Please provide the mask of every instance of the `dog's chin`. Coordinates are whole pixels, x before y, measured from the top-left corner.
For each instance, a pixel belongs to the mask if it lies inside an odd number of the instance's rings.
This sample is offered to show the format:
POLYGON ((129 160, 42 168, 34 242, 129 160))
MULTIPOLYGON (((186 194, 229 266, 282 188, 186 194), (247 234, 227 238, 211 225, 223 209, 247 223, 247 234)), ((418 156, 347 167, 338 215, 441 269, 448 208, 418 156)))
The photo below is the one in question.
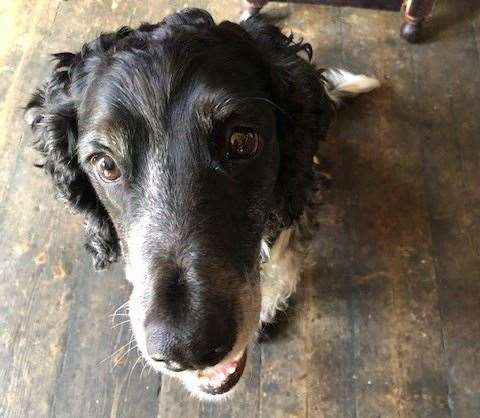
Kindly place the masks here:
POLYGON ((239 381, 242 376, 245 369, 247 358, 247 350, 246 348, 236 356, 227 360, 221 362, 214 366, 199 370, 191 371, 186 371, 178 373, 172 373, 156 367, 154 367, 156 370, 174 377, 178 378, 191 393, 201 399, 212 400, 219 400, 226 396, 232 391, 239 381))

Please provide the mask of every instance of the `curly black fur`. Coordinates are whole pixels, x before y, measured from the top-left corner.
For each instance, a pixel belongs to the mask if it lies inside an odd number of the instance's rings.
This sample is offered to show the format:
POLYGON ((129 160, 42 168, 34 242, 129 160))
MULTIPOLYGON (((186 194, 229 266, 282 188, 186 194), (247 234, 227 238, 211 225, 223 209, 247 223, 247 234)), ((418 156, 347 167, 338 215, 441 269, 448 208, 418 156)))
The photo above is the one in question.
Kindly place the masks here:
POLYGON ((86 219, 87 241, 86 247, 93 255, 95 268, 104 269, 120 255, 119 240, 111 219, 79 161, 77 151, 79 133, 77 112, 88 89, 95 78, 116 54, 126 51, 145 54, 155 42, 188 35, 193 38, 199 33, 211 32, 229 42, 243 54, 249 54, 262 71, 262 75, 270 86, 273 101, 279 112, 278 123, 281 158, 275 195, 276 202, 266 220, 265 235, 272 237, 280 229, 289 225, 299 217, 312 183, 312 158, 316 150, 318 140, 323 138, 328 127, 332 109, 332 105, 319 78, 319 70, 298 55, 304 51, 310 60, 312 53, 311 44, 293 41, 293 36, 286 36, 277 28, 258 18, 252 18, 239 25, 227 22, 216 25, 208 12, 191 9, 167 17, 157 25, 143 24, 136 30, 124 27, 115 32, 103 34, 83 46, 80 52, 74 54, 67 52, 54 55, 55 64, 51 76, 33 96, 26 107, 26 118, 34 133, 33 145, 44 157, 43 168, 52 178, 58 197, 66 201, 71 208, 85 215, 86 219))
POLYGON ((66 202, 73 211, 83 213, 86 217, 85 227, 87 232, 88 241, 86 247, 93 257, 95 269, 103 269, 116 260, 120 250, 117 236, 111 220, 100 202, 85 172, 80 168, 76 154, 78 132, 76 112, 76 103, 78 99, 72 92, 71 79, 71 73, 75 70, 74 63, 78 58, 77 54, 61 53, 54 56, 56 63, 51 78, 45 82, 44 86, 35 93, 27 105, 26 117, 34 132, 33 146, 44 158, 44 162, 39 164, 52 178, 57 197, 66 202))
POLYGON ((320 80, 322 70, 317 70, 310 62, 314 53, 311 45, 302 41, 295 42, 292 34, 285 36, 279 28, 268 24, 260 16, 254 19, 250 18, 242 25, 255 40, 271 67, 272 88, 277 99, 277 103, 285 112, 285 117, 279 119, 281 138, 282 159, 276 196, 278 200, 276 210, 272 212, 269 222, 274 237, 279 229, 290 226, 301 214, 312 189, 313 179, 312 162, 319 142, 325 138, 334 108, 320 80), (297 54, 304 52, 308 58, 308 62, 297 54))

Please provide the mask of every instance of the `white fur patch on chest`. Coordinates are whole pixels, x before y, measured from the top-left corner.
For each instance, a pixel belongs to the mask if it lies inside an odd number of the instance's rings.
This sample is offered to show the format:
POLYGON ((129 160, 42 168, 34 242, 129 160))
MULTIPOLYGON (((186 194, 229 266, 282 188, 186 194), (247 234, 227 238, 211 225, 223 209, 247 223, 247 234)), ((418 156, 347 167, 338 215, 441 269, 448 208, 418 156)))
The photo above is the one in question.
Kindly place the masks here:
POLYGON ((318 221, 318 209, 322 199, 321 187, 317 187, 310 197, 301 216, 289 228, 283 229, 271 247, 262 239, 260 254, 263 261, 260 268, 261 298, 261 304, 260 323, 268 323, 274 320, 277 310, 285 310, 288 305, 288 299, 295 291, 303 270, 311 263, 310 250, 318 221))
POLYGON ((266 261, 262 264, 260 273, 261 285, 261 305, 260 322, 265 323, 272 322, 275 316, 277 310, 286 310, 289 297, 295 292, 296 286, 300 278, 301 266, 302 257, 294 244, 295 236, 295 227, 291 227, 282 231, 270 249, 266 242, 262 240, 262 258, 266 261))

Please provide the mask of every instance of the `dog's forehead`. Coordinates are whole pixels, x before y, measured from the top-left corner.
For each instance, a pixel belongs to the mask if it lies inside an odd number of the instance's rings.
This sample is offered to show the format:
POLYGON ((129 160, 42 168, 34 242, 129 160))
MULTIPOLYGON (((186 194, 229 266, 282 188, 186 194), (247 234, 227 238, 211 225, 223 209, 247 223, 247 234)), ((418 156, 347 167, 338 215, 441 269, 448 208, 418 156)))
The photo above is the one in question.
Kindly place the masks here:
POLYGON ((193 94, 201 87, 209 93, 225 89, 232 91, 250 90, 254 92, 265 87, 267 76, 266 66, 253 45, 230 37, 224 39, 220 33, 187 33, 178 36, 174 36, 159 40, 155 37, 142 48, 120 48, 111 53, 96 69, 92 84, 95 88, 90 88, 86 95, 93 95, 97 92, 106 97, 121 99, 120 104, 136 99, 147 101, 151 99, 153 104, 168 103, 183 94, 193 94))
POLYGON ((182 46, 178 49, 160 44, 142 51, 119 51, 98 71, 92 81, 80 110, 79 125, 81 135, 85 144, 91 137, 107 146, 113 146, 122 154, 128 154, 127 146, 132 146, 132 137, 136 137, 134 144, 148 139, 157 143, 172 130, 188 134, 187 130, 206 133, 211 129, 212 120, 216 118, 227 118, 234 110, 241 113, 240 108, 250 107, 244 114, 256 115, 257 119, 266 113, 257 110, 265 107, 265 103, 257 102, 244 103, 244 98, 268 98, 266 84, 259 67, 245 58, 244 54, 229 46, 223 56, 210 53, 208 46, 200 43, 189 46, 190 55, 182 56, 182 46))
POLYGON ((110 112, 124 108, 130 113, 145 110, 156 111, 158 116, 175 105, 199 105, 235 95, 248 93, 254 95, 262 92, 266 87, 265 72, 262 64, 249 55, 249 48, 244 45, 234 45, 232 40, 222 42, 218 39, 189 38, 188 36, 184 39, 171 39, 167 42, 155 42, 140 50, 120 50, 112 54, 110 58, 98 68, 86 95, 88 106, 83 106, 86 111, 99 106, 102 111, 109 108, 110 112))

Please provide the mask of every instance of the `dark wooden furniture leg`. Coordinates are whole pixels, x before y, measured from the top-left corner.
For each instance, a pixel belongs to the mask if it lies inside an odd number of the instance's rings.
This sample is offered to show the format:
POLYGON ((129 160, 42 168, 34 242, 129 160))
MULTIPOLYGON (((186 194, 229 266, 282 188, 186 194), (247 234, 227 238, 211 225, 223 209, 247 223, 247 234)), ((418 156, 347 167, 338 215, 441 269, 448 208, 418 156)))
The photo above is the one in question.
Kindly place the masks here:
POLYGON ((241 20, 244 20, 251 16, 259 13, 263 6, 264 7, 268 2, 268 0, 244 0, 244 5, 241 17, 241 20))
POLYGON ((407 0, 406 4, 404 20, 403 24, 401 26, 400 33, 401 37, 408 41, 413 43, 418 41, 420 37, 420 32, 423 22, 430 14, 433 8, 434 0, 407 0))

